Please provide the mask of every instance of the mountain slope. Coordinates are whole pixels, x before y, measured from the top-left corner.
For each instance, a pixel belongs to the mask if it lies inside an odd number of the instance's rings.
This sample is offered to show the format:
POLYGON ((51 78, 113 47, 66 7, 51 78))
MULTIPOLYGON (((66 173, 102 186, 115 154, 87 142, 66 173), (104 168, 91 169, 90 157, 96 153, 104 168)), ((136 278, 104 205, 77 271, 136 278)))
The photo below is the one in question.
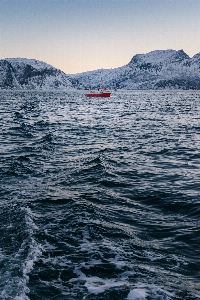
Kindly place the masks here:
POLYGON ((127 65, 115 69, 107 70, 102 69, 94 71, 82 73, 74 75, 74 79, 76 79, 78 83, 77 88, 82 88, 86 86, 97 87, 102 81, 105 86, 111 87, 116 87, 120 89, 200 89, 200 53, 191 58, 182 50, 177 51, 173 50, 158 50, 145 54, 141 54, 135 55, 127 65))
POLYGON ((73 75, 68 75, 52 66, 40 61, 32 59, 12 58, 0 60, 0 89, 25 89, 48 90, 59 89, 63 90, 75 88, 76 89, 83 89, 86 87, 96 88, 103 85, 109 88, 128 89, 200 89, 200 53, 198 53, 191 58, 182 50, 177 51, 173 50, 158 50, 143 54, 136 54, 127 65, 113 69, 101 69, 93 71, 85 72, 73 75))
POLYGON ((43 89, 65 89, 72 88, 73 84, 70 80, 69 76, 68 76, 62 71, 57 69, 52 66, 40 61, 32 59, 18 58, 7 58, 9 59, 0 60, 0 89, 34 89, 38 90, 43 89))

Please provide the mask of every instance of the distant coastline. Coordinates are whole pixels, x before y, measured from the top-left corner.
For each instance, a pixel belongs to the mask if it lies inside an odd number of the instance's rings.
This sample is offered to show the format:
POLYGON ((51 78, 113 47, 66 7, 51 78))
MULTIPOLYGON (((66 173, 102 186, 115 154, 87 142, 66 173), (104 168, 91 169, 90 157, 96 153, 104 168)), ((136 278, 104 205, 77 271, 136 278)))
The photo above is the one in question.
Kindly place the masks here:
POLYGON ((0 60, 0 90, 60 90, 75 89, 80 90, 86 87, 97 88, 102 81, 106 87, 129 90, 135 89, 142 90, 152 89, 157 90, 167 89, 200 90, 200 53, 198 53, 191 58, 182 50, 173 50, 157 50, 144 54, 136 54, 127 65, 113 69, 101 69, 70 75, 46 63, 34 59, 18 58, 9 58, 0 60))

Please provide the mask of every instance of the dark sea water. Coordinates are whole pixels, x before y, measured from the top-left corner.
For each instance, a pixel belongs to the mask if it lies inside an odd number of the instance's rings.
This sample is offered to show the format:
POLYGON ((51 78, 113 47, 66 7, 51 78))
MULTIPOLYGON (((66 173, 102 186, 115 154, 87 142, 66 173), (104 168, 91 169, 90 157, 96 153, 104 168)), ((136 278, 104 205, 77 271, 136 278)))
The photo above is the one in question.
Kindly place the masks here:
POLYGON ((200 300, 200 91, 121 91, 113 93, 111 98, 86 99, 82 91, 66 92, 30 92, 6 91, 0 93, 0 125, 1 129, 0 150, 0 299, 19 300, 29 299, 34 300, 54 299, 61 300, 151 300, 200 300))

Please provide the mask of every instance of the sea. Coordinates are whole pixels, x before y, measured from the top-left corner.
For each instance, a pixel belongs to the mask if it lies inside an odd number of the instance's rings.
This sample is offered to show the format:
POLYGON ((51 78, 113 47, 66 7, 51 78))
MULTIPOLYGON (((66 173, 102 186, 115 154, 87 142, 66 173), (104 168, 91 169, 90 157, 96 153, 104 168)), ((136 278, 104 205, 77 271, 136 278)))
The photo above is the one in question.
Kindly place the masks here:
POLYGON ((200 91, 121 91, 112 92, 111 98, 86 98, 83 91, 0 91, 0 266, 0 299, 5 300, 152 300, 200 300, 200 91))

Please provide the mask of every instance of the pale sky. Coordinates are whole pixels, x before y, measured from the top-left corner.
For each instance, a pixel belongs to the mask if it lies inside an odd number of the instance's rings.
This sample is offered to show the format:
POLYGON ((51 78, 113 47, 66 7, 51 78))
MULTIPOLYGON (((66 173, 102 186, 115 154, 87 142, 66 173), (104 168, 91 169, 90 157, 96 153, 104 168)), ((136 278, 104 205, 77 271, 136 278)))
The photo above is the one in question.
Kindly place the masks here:
POLYGON ((173 49, 178 50, 182 49, 191 57, 200 51, 200 0, 0 0, 0 59, 18 57, 38 59, 52 65, 68 74, 103 68, 113 68, 122 66, 128 63, 135 54, 146 53, 155 50, 173 49))

